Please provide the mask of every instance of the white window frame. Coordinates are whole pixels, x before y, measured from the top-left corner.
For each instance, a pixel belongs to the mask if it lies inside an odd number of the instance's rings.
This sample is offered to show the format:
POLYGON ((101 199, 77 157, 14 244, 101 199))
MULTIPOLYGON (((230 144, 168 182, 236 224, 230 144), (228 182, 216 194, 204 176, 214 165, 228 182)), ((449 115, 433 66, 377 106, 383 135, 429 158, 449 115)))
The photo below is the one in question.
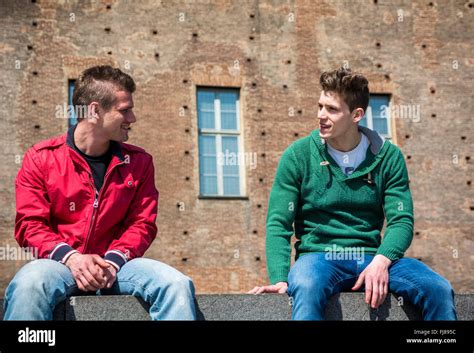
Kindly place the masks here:
MULTIPOLYGON (((217 194, 203 194, 201 188, 201 179, 200 181, 200 196, 205 197, 220 197, 225 198, 244 197, 246 191, 244 179, 245 171, 245 159, 241 160, 239 158, 240 155, 244 156, 243 151, 243 142, 240 113, 240 91, 237 89, 224 89, 214 88, 198 87, 196 92, 209 91, 215 93, 214 106, 214 129, 199 128, 198 133, 199 136, 216 136, 216 160, 217 182, 217 194), (218 162, 218 154, 223 153, 222 148, 222 136, 237 136, 237 142, 238 154, 237 158, 239 169, 239 195, 224 195, 223 165, 218 162), (221 130, 221 103, 219 93, 228 92, 231 90, 237 94, 236 105, 236 130, 221 130)), ((200 177, 201 178, 201 173, 199 173, 200 177)))
MULTIPOLYGON (((391 113, 392 103, 390 97, 390 95, 382 94, 374 94, 374 96, 384 96, 388 97, 388 101, 389 105, 388 105, 386 110, 387 114, 387 134, 379 134, 382 136, 386 139, 391 140, 392 138, 391 117, 391 113)), ((373 124, 372 107, 369 105, 366 112, 365 113, 365 117, 367 120, 367 127, 372 130, 373 130, 373 124)), ((382 107, 384 106, 386 105, 382 105, 382 107)))

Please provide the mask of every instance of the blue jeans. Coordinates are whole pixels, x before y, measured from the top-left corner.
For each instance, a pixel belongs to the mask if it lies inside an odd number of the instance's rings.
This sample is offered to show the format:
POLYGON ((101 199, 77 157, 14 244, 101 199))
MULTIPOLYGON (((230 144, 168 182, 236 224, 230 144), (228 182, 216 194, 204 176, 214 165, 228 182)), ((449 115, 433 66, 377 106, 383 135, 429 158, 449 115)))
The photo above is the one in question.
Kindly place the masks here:
MULTIPOLYGON (((293 298, 292 320, 324 320, 324 310, 329 298, 333 295, 345 291, 350 291, 360 274, 372 260, 374 256, 366 255, 358 260, 327 260, 324 253, 312 253, 300 256, 291 269, 288 280, 288 295, 293 298)), ((420 261, 410 258, 403 258, 392 263, 389 269, 389 292, 401 297, 421 310, 423 320, 456 320, 456 315, 454 303, 454 292, 449 282, 420 261)), ((365 291, 365 287, 361 287, 360 291, 365 291)))
MULTIPOLYGON (((98 294, 132 295, 141 298, 150 305, 149 313, 152 320, 195 320, 194 286, 191 280, 177 270, 159 261, 143 258, 137 258, 125 263, 117 274, 116 281, 110 289, 100 290, 98 294)), ((5 293, 4 312, 4 320, 52 320, 54 308, 59 303, 65 300, 67 296, 86 294, 79 290, 69 269, 64 265, 53 260, 45 259, 40 259, 30 262, 21 268, 10 283, 5 293)))

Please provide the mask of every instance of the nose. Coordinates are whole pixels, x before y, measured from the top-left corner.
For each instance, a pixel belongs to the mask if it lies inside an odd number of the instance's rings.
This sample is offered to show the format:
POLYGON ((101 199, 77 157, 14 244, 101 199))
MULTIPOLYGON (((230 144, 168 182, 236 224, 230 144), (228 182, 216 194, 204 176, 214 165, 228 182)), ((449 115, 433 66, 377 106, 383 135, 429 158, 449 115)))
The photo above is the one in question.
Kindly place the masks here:
POLYGON ((128 115, 127 113, 126 121, 129 123, 135 123, 137 120, 135 115, 132 110, 131 113, 130 111, 128 115))

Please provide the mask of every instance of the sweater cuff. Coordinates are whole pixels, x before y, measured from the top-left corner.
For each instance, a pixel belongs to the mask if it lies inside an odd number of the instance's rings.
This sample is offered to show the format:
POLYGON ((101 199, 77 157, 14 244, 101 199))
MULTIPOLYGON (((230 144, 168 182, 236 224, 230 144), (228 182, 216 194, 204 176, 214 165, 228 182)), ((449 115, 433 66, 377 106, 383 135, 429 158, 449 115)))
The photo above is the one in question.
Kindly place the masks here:
POLYGON ((272 285, 277 283, 280 282, 287 282, 288 284, 288 270, 283 270, 285 269, 273 272, 272 273, 270 276, 270 282, 272 285))
POLYGON ((392 262, 398 260, 402 257, 403 257, 403 253, 401 256, 399 251, 395 249, 391 248, 384 248, 381 246, 377 251, 375 255, 379 255, 379 254, 384 256, 391 260, 392 262))
POLYGON ((53 249, 49 255, 49 259, 51 259, 59 262, 65 264, 65 263, 70 256, 75 253, 78 253, 78 251, 74 249, 66 243, 58 243, 53 249))
POLYGON ((119 271, 122 266, 127 262, 127 258, 121 251, 117 250, 111 250, 107 251, 104 257, 105 261, 111 264, 112 265, 119 271))

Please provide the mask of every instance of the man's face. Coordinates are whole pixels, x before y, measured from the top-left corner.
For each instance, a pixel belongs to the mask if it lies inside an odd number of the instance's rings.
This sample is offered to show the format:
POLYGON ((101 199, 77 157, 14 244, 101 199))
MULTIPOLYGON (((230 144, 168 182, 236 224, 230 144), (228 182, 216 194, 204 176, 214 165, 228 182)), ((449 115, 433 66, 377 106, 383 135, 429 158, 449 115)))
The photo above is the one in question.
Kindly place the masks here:
POLYGON ((103 131, 107 139, 119 142, 124 142, 128 140, 128 132, 132 123, 136 122, 136 118, 133 112, 133 103, 132 96, 129 92, 123 91, 116 91, 115 93, 116 99, 115 104, 113 104, 109 111, 103 112, 103 131))
POLYGON ((319 107, 318 111, 319 125, 320 131, 319 133, 321 138, 328 139, 338 138, 345 135, 345 134, 355 122, 353 121, 351 113, 347 104, 343 100, 338 93, 330 91, 322 91, 318 103, 319 107))

